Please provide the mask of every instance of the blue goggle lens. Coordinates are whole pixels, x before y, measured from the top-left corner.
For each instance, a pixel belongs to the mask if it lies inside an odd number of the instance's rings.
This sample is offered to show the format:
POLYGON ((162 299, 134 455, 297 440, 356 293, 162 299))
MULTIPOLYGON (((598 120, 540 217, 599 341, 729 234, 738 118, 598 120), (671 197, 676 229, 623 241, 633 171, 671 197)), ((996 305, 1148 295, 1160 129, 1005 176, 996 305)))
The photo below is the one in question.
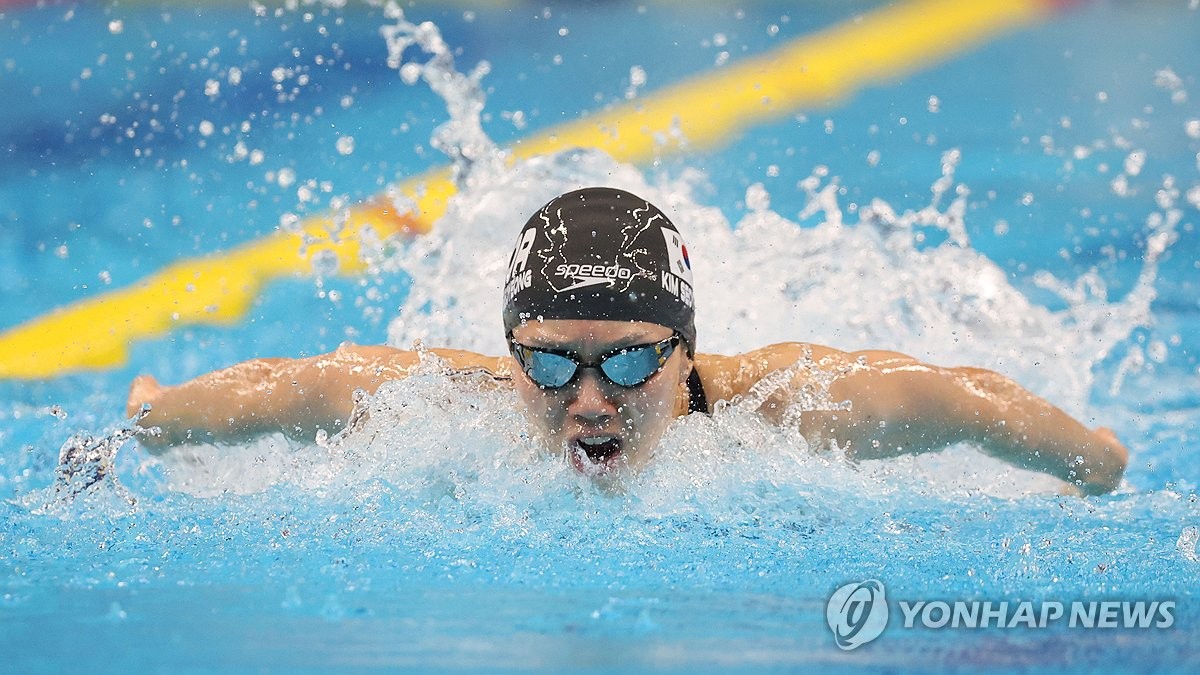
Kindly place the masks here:
POLYGON ((553 353, 530 350, 525 350, 526 357, 522 365, 525 371, 534 382, 543 387, 552 388, 558 388, 567 384, 574 377, 579 365, 568 357, 553 353))
POLYGON ((620 386, 630 388, 642 384, 663 368, 681 339, 676 334, 660 342, 623 348, 607 354, 597 363, 584 363, 576 359, 572 353, 564 351, 532 348, 513 341, 513 356, 526 374, 542 388, 557 389, 571 382, 581 368, 598 368, 608 381, 620 386))
POLYGON ((600 370, 609 380, 621 386, 632 387, 643 383, 656 373, 663 367, 673 351, 673 345, 667 345, 661 349, 655 344, 620 352, 600 362, 600 370))

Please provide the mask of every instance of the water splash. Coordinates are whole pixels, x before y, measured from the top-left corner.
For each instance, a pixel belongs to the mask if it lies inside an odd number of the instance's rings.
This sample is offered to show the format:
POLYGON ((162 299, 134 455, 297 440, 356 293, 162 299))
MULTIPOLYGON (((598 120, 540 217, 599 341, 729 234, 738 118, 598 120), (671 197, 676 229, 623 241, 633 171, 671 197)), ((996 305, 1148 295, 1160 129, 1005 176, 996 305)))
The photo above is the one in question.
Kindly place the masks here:
POLYGON ((1183 529, 1176 543, 1176 549, 1182 557, 1191 562, 1196 562, 1200 561, 1200 555, 1197 550, 1197 542, 1200 541, 1200 529, 1194 526, 1188 526, 1183 529))
POLYGON ((482 80, 490 71, 490 63, 481 60, 469 74, 457 71, 452 50, 444 41, 437 26, 428 21, 417 24, 407 21, 399 4, 390 0, 385 5, 385 16, 396 23, 380 27, 380 32, 387 45, 389 67, 396 69, 404 82, 411 85, 421 79, 446 103, 449 119, 433 130, 431 144, 451 158, 453 179, 460 187, 468 182, 477 164, 494 169, 502 157, 495 144, 482 129, 480 118, 487 99, 481 84, 482 80), (430 57, 427 61, 405 60, 405 53, 414 45, 430 57))
MULTIPOLYGON (((110 510, 125 511, 137 505, 137 499, 119 480, 115 467, 117 454, 134 436, 149 433, 135 424, 149 412, 148 408, 108 433, 98 436, 84 431, 72 435, 61 446, 52 484, 46 488, 29 492, 19 500, 20 504, 34 513, 66 515, 74 512, 78 501, 104 505, 110 510)), ((58 406, 54 406, 55 417, 66 418, 58 406)))

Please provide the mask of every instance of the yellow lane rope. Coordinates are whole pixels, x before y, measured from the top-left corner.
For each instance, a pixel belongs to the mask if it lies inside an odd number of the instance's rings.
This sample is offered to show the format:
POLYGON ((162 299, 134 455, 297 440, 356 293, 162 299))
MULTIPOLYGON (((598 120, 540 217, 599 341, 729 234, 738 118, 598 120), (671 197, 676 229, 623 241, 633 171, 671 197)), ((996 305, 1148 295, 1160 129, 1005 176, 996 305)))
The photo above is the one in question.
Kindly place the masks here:
MULTIPOLYGON (((669 152, 715 145, 742 129, 807 106, 822 106, 866 85, 919 69, 1049 13, 1056 3, 1049 0, 911 0, 855 18, 736 65, 697 76, 609 110, 551 128, 514 144, 511 157, 526 158, 574 147, 596 147, 620 161, 638 163, 669 152)), ((416 205, 414 213, 397 213, 386 196, 350 209, 342 228, 334 228, 330 215, 302 222, 303 233, 279 232, 219 254, 176 262, 129 287, 77 301, 0 334, 0 378, 45 378, 80 370, 111 368, 126 362, 131 342, 160 336, 181 325, 237 323, 265 283, 275 278, 312 272, 312 258, 318 251, 333 250, 343 271, 361 271, 359 244, 361 230, 369 226, 380 236, 426 232, 443 213, 455 189, 444 167, 405 181, 393 189, 416 205)))

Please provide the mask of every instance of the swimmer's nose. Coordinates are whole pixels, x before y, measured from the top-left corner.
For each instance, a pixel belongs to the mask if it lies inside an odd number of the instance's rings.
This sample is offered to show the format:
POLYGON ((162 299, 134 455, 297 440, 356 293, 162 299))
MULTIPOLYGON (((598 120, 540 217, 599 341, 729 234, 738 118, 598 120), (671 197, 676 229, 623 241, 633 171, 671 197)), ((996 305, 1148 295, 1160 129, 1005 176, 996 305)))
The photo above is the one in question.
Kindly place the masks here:
POLYGON ((589 369, 581 373, 575 388, 575 395, 568 406, 568 413, 583 422, 593 425, 602 425, 617 415, 617 409, 615 405, 606 394, 597 374, 589 369))

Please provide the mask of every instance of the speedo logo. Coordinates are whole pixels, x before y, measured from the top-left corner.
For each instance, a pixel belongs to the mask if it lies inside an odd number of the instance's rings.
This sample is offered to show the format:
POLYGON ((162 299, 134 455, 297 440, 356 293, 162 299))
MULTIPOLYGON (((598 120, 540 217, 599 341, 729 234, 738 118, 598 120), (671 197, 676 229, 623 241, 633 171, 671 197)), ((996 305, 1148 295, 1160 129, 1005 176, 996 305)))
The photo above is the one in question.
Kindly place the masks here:
POLYGON ((565 291, 593 285, 605 284, 611 285, 618 280, 628 280, 633 278, 634 272, 628 268, 617 265, 589 264, 561 264, 555 270, 556 275, 575 279, 576 283, 560 291, 565 291))

